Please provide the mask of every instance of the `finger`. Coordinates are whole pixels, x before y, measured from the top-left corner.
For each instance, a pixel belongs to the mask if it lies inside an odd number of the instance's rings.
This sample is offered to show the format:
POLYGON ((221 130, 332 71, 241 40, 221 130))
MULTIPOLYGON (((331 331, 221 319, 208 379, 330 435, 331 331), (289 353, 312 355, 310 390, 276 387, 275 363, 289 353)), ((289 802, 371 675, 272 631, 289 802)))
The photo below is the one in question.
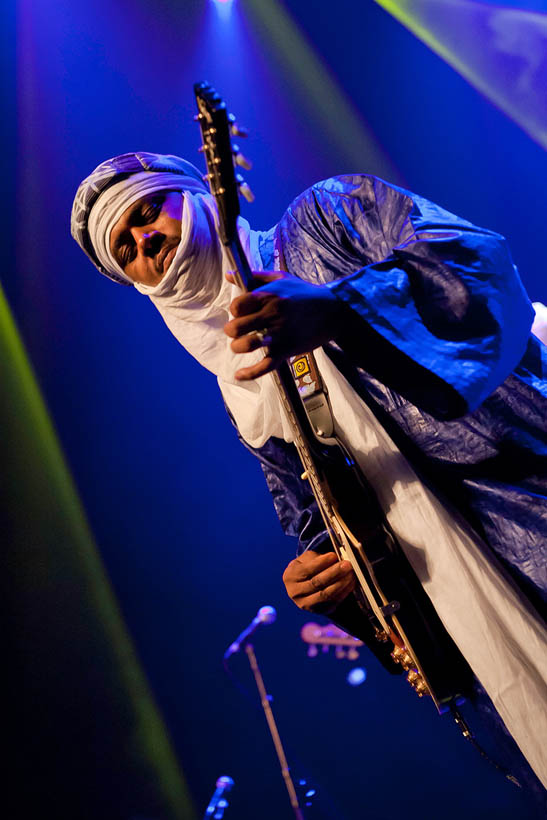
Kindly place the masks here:
MULTIPOLYGON (((332 555, 334 559, 334 565, 325 567, 325 561, 311 561, 307 563, 313 565, 312 569, 299 559, 292 562, 288 566, 283 574, 283 580, 289 597, 296 602, 319 593, 324 589, 328 589, 337 584, 344 583, 350 579, 353 584, 353 575, 351 564, 347 561, 339 562, 334 553, 329 553, 329 561, 332 555)), ((321 560, 328 556, 320 556, 321 560)))
POLYGON ((308 580, 311 576, 320 572, 328 567, 338 563, 338 558, 333 551, 325 553, 319 553, 311 549, 309 549, 293 560, 287 567, 283 575, 284 582, 302 582, 308 580))
POLYGON ((233 340, 230 345, 231 348, 234 353, 241 354, 247 353, 263 347, 266 345, 264 337, 255 332, 251 332, 240 338, 233 340))
POLYGON ((323 613, 331 612, 355 589, 356 583, 356 579, 351 576, 349 578, 335 584, 330 587, 320 590, 312 595, 293 598, 293 600, 300 608, 311 611, 323 613))
POLYGON ((265 358, 256 364, 248 367, 242 368, 235 372, 235 378, 239 381, 247 381, 259 378, 276 369, 279 364, 278 360, 266 354, 265 358))
MULTIPOLYGON (((248 286, 248 291, 254 290, 266 284, 286 277, 285 272, 265 271, 253 271, 248 286)), ((226 272, 225 277, 231 284, 239 284, 236 276, 234 272, 226 272)))
POLYGON ((286 273, 278 271, 253 271, 252 276, 252 284, 253 288, 257 288, 267 284, 287 277, 286 273))
POLYGON ((232 301, 229 307, 230 313, 236 318, 256 313, 259 311, 263 304, 265 294, 244 293, 232 300, 232 301))
POLYGON ((260 330, 269 325, 270 318, 263 309, 258 308, 257 312, 238 318, 231 319, 223 328, 225 334, 232 338, 238 338, 256 330, 260 330))
POLYGON ((323 571, 315 574, 306 581, 302 582, 302 590, 306 589, 311 593, 325 589, 329 589, 338 583, 345 582, 348 577, 353 577, 354 573, 350 562, 346 561, 340 561, 323 571))
POLYGON ((337 605, 351 592, 357 587, 357 579, 353 574, 322 590, 317 593, 322 601, 337 605))
POLYGON ((338 603, 355 587, 356 579, 350 562, 346 560, 340 561, 336 560, 335 564, 319 572, 313 572, 310 577, 309 568, 288 565, 283 578, 289 597, 301 608, 307 608, 319 604, 338 603))

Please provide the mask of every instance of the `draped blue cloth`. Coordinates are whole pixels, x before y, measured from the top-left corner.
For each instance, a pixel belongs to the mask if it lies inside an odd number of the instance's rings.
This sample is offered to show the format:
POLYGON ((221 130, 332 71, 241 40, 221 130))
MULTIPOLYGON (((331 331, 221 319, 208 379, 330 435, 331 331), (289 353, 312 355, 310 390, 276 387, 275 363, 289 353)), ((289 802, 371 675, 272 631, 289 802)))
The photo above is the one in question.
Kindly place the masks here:
MULTIPOLYGON (((336 365, 379 418, 418 472, 465 515, 535 601, 547 598, 547 348, 529 332, 534 315, 503 236, 481 229, 420 197, 370 176, 355 175, 333 178, 313 186, 292 203, 276 228, 260 236, 260 248, 265 267, 271 266, 273 234, 278 231, 288 272, 314 283, 326 283, 348 306, 348 331, 326 349, 336 365)), ((270 440, 257 454, 261 457, 280 519, 286 531, 301 538, 301 549, 311 546, 322 528, 311 524, 315 514, 306 483, 294 477, 291 449, 270 440)))

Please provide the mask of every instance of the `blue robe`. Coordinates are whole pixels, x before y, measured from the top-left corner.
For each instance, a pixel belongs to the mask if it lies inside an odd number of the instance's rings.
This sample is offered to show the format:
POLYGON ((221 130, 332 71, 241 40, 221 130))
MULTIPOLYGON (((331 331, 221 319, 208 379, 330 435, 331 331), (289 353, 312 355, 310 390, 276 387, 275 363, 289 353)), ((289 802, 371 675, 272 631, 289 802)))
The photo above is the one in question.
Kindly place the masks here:
MULTIPOLYGON (((349 308, 347 331, 324 349, 342 374, 366 402, 423 479, 455 506, 499 557, 530 601, 541 611, 547 597, 545 548, 547 541, 547 349, 529 332, 534 315, 503 236, 477 227, 418 196, 365 174, 333 178, 315 185, 295 200, 275 228, 259 236, 259 248, 265 270, 274 268, 274 236, 282 251, 287 271, 313 283, 326 283, 349 308)), ((260 460, 284 531, 299 538, 299 549, 320 548, 328 538, 307 482, 299 478, 301 469, 293 446, 272 438, 254 452, 260 460)), ((494 709, 483 699, 485 711, 494 709)))

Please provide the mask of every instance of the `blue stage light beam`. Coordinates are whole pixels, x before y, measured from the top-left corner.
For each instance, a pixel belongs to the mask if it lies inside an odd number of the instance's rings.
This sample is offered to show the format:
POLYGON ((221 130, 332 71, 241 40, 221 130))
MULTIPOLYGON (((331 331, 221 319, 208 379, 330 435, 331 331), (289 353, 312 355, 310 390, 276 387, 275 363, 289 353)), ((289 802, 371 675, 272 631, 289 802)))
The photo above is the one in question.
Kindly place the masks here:
POLYGON ((226 21, 230 19, 232 12, 232 10, 235 0, 212 0, 213 5, 216 9, 218 15, 221 19, 226 21))

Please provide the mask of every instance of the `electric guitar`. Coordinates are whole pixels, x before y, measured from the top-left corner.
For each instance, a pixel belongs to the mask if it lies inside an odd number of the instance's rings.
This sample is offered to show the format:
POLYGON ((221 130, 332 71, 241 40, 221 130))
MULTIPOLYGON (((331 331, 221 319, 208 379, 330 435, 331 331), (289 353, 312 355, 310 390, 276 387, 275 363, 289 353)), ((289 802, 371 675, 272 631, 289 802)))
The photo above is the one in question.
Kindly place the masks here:
MULTIPOLYGON (((378 641, 393 642, 392 659, 407 671, 407 678, 418 694, 431 696, 439 711, 444 711, 459 698, 466 685, 470 671, 440 621, 432 605, 404 555, 381 509, 373 489, 342 442, 335 437, 317 431, 310 422, 297 384, 298 372, 291 372, 290 362, 285 362, 272 374, 280 400, 291 425, 294 442, 303 466, 303 478, 309 482, 337 556, 351 562, 360 585, 356 595, 364 617, 368 620, 378 641)), ((237 220, 240 212, 239 193, 252 200, 251 190, 235 170, 234 163, 246 168, 250 165, 237 146, 232 145, 232 136, 246 136, 245 132, 228 112, 224 101, 210 85, 202 82, 194 85, 202 144, 207 170, 205 179, 216 202, 220 219, 219 235, 232 263, 238 285, 245 291, 252 290, 252 273, 237 232, 237 220)))

